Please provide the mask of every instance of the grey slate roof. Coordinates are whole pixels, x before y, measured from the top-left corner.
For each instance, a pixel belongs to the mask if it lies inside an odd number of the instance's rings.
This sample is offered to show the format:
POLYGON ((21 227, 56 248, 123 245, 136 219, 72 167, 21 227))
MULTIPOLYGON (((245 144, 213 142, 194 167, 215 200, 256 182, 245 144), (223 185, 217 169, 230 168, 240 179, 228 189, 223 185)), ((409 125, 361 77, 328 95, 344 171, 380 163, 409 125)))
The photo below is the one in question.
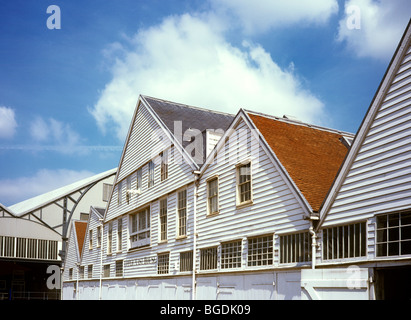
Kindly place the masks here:
MULTIPOLYGON (((171 133, 175 134, 175 121, 181 121, 182 131, 183 136, 188 129, 196 129, 203 133, 203 158, 201 163, 196 163, 201 166, 205 160, 205 155, 206 139, 205 141, 206 130, 211 129, 215 130, 220 129, 226 131, 236 115, 191 106, 146 96, 141 97, 148 103, 168 129, 169 129, 171 133)), ((184 148, 192 142, 190 141, 184 141, 184 138, 182 142, 184 148)))

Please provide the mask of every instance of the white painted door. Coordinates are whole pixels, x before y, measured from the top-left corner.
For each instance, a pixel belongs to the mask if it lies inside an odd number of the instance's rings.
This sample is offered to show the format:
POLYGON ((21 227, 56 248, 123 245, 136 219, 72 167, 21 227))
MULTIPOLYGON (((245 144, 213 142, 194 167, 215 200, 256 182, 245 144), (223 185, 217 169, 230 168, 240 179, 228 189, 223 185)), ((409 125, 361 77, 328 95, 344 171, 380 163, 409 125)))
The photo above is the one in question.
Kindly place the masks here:
POLYGON ((276 285, 277 289, 277 300, 301 300, 301 274, 298 270, 297 272, 277 272, 277 281, 276 285))
POLYGON ((305 300, 369 300, 369 274, 367 268, 360 268, 357 266, 350 266, 347 268, 321 269, 305 269, 301 270, 301 298, 305 300))

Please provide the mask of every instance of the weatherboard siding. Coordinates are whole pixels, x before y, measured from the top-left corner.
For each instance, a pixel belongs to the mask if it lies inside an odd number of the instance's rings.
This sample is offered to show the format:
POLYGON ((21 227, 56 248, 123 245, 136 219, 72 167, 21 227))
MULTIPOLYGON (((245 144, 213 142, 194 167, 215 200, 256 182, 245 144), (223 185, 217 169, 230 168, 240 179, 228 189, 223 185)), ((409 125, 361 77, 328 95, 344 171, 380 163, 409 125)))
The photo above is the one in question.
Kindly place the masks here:
POLYGON ((99 246, 96 244, 98 243, 97 236, 97 230, 100 225, 101 227, 101 222, 99 220, 100 216, 94 212, 94 209, 90 209, 90 213, 87 231, 86 231, 82 253, 81 262, 81 266, 84 266, 85 271, 84 278, 99 278, 100 272, 101 245, 99 246), (92 230, 92 249, 90 249, 89 242, 90 240, 89 235, 90 237, 89 231, 92 230), (88 265, 93 265, 92 275, 88 275, 88 265))
POLYGON ((64 264, 64 266, 63 281, 76 280, 77 278, 78 272, 77 268, 78 258, 79 253, 78 252, 78 248, 76 243, 77 239, 75 231, 74 223, 71 223, 70 237, 68 238, 66 258, 64 264), (73 271, 72 279, 69 279, 69 271, 72 267, 73 271))
POLYGON ((169 193, 193 181, 192 169, 186 161, 182 159, 181 153, 176 146, 172 146, 168 138, 160 134, 161 129, 143 104, 140 103, 128 141, 125 147, 124 157, 121 163, 106 216, 104 220, 108 221, 138 208, 142 208, 147 204, 161 196, 169 193), (140 194, 131 193, 129 203, 127 203, 126 186, 126 177, 131 176, 131 190, 137 190, 137 176, 136 171, 141 168, 142 172, 142 178, 140 194), (168 150, 168 178, 161 182, 161 167, 159 153, 165 150, 168 150), (148 162, 151 160, 155 161, 154 186, 148 188, 148 162), (122 195, 121 204, 118 204, 118 190, 120 181, 122 181, 122 195), (164 137, 161 143, 150 141, 153 136, 155 137, 160 136, 164 137))
POLYGON ((330 210, 323 225, 340 224, 357 220, 368 219, 380 211, 410 206, 411 202, 411 90, 411 50, 409 47, 404 58, 370 127, 363 142, 330 210))
MULTIPOLYGON (((224 158, 209 166, 205 171, 199 183, 197 206, 197 230, 198 234, 197 245, 199 249, 215 246, 227 241, 244 239, 248 237, 269 234, 274 234, 274 265, 278 265, 278 247, 278 234, 282 234, 308 230, 309 222, 303 219, 304 211, 291 190, 275 167, 258 140, 252 134, 251 143, 247 140, 245 132, 251 130, 242 119, 236 129, 240 134, 239 139, 229 140, 229 162, 223 160, 224 158), (251 158, 252 176, 253 204, 242 207, 236 207, 236 189, 237 185, 236 174, 236 165, 243 161, 251 158), (207 179, 218 176, 219 194, 219 213, 209 215, 207 205, 207 179), (247 150, 247 144, 251 147, 247 150)), ((224 145, 219 151, 224 153, 227 149, 224 145)), ((243 264, 246 263, 246 253, 243 257, 243 264)), ((197 256, 197 261, 201 260, 197 256)))

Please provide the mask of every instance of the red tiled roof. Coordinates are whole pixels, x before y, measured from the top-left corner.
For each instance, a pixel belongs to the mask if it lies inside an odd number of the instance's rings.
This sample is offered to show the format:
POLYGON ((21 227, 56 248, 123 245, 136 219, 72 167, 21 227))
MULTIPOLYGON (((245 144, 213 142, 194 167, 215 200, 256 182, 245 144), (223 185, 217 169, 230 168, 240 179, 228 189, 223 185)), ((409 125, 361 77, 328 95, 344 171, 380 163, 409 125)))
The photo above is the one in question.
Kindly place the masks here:
POLYGON ((80 256, 81 256, 85 237, 87 228, 87 222, 83 221, 75 221, 75 226, 77 238, 78 245, 79 251, 80 256))
POLYGON ((314 211, 318 212, 344 160, 348 150, 346 146, 339 140, 343 135, 328 131, 309 127, 306 125, 300 125, 278 120, 249 113, 249 116, 263 136, 279 160, 314 211))

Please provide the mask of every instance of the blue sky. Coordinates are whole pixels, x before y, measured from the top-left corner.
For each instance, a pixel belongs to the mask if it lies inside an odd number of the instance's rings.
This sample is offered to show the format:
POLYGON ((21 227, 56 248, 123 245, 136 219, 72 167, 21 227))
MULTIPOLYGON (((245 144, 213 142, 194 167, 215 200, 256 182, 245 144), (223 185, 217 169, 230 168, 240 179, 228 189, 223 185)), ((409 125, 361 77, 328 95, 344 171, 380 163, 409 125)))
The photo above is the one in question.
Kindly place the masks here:
POLYGON ((0 0, 0 202, 9 205, 94 174, 117 167, 125 137, 139 93, 183 103, 234 113, 241 107, 280 116, 289 114, 308 122, 355 133, 376 91, 410 17, 411 3, 407 0, 349 0, 285 1, 207 0, 203 1, 151 0, 64 1, 52 0, 0 0), (60 7, 61 28, 49 30, 47 20, 53 15, 46 10, 51 4, 60 7))

